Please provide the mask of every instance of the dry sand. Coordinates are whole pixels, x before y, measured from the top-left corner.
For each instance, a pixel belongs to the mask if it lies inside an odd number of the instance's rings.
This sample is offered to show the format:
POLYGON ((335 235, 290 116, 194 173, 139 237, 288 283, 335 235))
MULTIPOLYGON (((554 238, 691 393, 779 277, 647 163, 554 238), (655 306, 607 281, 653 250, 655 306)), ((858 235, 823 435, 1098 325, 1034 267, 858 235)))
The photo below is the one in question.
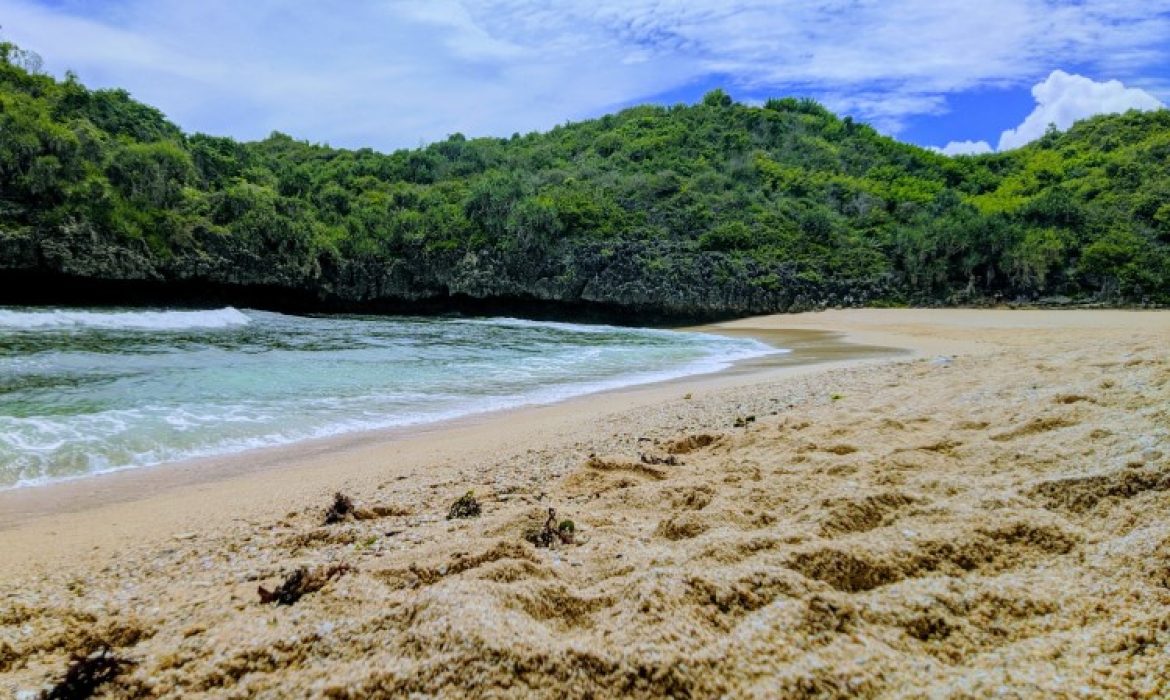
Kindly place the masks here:
POLYGON ((412 437, 304 446, 239 460, 91 479, 63 487, 0 495, 0 695, 33 694, 62 675, 71 655, 108 646, 134 664, 98 691, 110 696, 227 697, 666 697, 1170 697, 1170 314, 1159 312, 903 311, 866 310, 751 319, 718 326, 720 332, 841 331, 857 342, 912 349, 914 355, 808 367, 762 367, 521 411, 412 437), (291 605, 261 604, 257 588, 272 589, 303 565, 322 587, 291 605), (575 543, 537 549, 523 538, 553 509, 576 524, 575 543), (368 517, 321 524, 335 489, 347 492, 368 517), (447 507, 471 489, 484 507, 476 519, 446 520, 447 507))

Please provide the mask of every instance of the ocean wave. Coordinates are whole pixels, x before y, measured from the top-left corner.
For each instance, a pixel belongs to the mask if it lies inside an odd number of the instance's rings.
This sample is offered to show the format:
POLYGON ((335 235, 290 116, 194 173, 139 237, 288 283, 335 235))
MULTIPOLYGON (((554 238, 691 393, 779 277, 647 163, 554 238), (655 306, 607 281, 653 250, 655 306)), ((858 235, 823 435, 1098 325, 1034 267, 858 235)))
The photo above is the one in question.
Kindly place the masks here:
MULTIPOLYGON (((495 411, 556 402, 582 395, 719 371, 744 360, 788 351, 753 340, 698 333, 524 321, 519 319, 451 320, 443 338, 426 346, 426 353, 393 345, 370 350, 365 345, 370 337, 426 337, 434 322, 403 319, 296 318, 251 311, 246 314, 230 308, 204 311, 116 311, 65 309, 0 309, 0 336, 12 327, 27 329, 52 352, 39 352, 35 375, 61 381, 17 387, 6 399, 30 404, 5 416, 5 396, 0 395, 0 491, 133 468, 222 455, 357 432, 427 424, 495 411), (236 333, 203 337, 196 351, 166 351, 187 345, 164 331, 196 327, 216 327, 251 322, 245 349, 237 348, 236 333), (89 350, 85 332, 98 334, 109 328, 132 329, 107 349, 89 350), (122 353, 119 348, 141 342, 151 353, 122 353), (97 385, 79 383, 99 370, 109 377, 97 385), (326 349, 293 340, 328 338, 326 349), (490 332, 490 327, 531 329, 521 334, 490 332), (579 336, 575 333, 612 333, 613 337, 579 336), (266 351, 261 362, 251 360, 258 349, 266 351)), ((20 367, 27 357, 0 357, 0 373, 20 367)))
POLYGON ((639 328, 631 328, 602 324, 591 324, 551 321, 534 320, 508 317, 486 317, 480 318, 461 319, 460 323, 495 327, 524 328, 542 330, 555 330, 576 333, 600 334, 604 333, 651 334, 655 332, 651 329, 639 328))
POLYGON ((42 311, 0 309, 0 329, 11 330, 33 330, 87 328, 91 329, 161 331, 196 329, 211 329, 243 326, 250 323, 249 317, 232 306, 219 309, 184 311, 85 311, 61 309, 42 311))

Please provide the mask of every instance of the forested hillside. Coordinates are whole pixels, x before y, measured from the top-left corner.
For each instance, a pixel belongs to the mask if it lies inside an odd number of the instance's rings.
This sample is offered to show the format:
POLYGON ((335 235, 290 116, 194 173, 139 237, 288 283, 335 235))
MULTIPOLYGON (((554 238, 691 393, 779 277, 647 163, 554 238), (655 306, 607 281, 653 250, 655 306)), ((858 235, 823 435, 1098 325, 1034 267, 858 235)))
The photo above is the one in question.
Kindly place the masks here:
POLYGON ((304 308, 362 308, 420 311, 488 305, 661 319, 712 317, 836 305, 974 303, 1060 296, 1113 303, 1170 302, 1170 110, 1096 118, 1007 154, 952 158, 890 139, 807 100, 775 99, 758 108, 734 103, 719 90, 694 105, 636 107, 597 119, 504 139, 452 137, 421 149, 389 153, 335 149, 276 134, 255 144, 181 131, 158 111, 117 90, 89 90, 70 75, 63 82, 29 70, 29 55, 9 43, 0 46, 0 302, 89 301, 220 300, 304 308))

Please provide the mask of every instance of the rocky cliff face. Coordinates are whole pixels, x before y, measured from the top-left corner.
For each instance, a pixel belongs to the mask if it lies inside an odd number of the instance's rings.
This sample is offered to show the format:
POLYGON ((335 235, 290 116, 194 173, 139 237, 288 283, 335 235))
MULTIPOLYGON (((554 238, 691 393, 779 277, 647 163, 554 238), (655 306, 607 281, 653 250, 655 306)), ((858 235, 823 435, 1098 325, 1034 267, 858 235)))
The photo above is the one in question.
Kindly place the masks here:
POLYGON ((344 259, 294 250, 257 250, 227 236, 204 232, 185 250, 170 256, 155 255, 142 242, 111 241, 86 224, 72 224, 50 234, 32 231, 0 233, 0 301, 8 303, 96 303, 198 303, 209 301, 303 310, 380 310, 402 312, 431 312, 449 310, 537 312, 566 317, 597 317, 630 322, 695 320, 862 304, 891 292, 882 283, 816 282, 798 277, 789 265, 766 266, 714 252, 697 252, 671 242, 638 242, 567 244, 542 252, 487 249, 467 251, 404 250, 395 258, 344 259))

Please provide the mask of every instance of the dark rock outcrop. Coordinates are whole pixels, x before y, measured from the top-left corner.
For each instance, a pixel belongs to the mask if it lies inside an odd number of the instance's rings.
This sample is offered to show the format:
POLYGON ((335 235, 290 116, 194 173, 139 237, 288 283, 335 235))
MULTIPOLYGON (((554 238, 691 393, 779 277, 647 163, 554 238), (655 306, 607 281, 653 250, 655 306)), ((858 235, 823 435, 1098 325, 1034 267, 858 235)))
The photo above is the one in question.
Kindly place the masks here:
POLYGON ((507 312, 645 323, 708 319, 835 306, 857 306, 891 293, 883 282, 815 281, 798 276, 794 266, 763 264, 717 252, 699 251, 682 242, 565 242, 539 255, 530 251, 404 249, 395 256, 342 259, 327 253, 315 256, 306 249, 271 250, 213 231, 197 231, 188 247, 162 255, 152 252, 143 241, 112 240, 87 224, 77 222, 48 233, 31 230, 0 233, 0 303, 228 303, 291 310, 365 310, 425 313, 449 310, 498 313, 507 312))

